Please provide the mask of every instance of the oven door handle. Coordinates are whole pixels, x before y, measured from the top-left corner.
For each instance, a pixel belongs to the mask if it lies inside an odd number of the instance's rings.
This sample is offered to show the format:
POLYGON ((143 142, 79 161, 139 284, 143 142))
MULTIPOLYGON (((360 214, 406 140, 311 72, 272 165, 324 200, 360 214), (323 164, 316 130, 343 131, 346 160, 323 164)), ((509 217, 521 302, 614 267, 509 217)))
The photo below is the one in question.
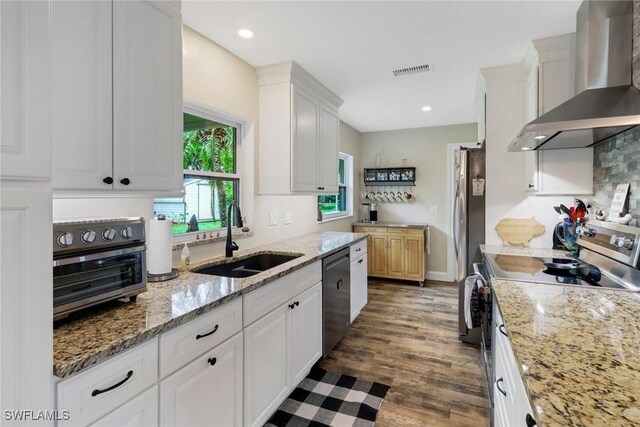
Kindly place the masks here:
POLYGON ((53 267, 74 264, 82 262, 95 260, 134 253, 141 252, 146 250, 146 245, 139 245, 137 246, 124 248, 108 251, 76 256, 54 260, 53 261, 53 267))

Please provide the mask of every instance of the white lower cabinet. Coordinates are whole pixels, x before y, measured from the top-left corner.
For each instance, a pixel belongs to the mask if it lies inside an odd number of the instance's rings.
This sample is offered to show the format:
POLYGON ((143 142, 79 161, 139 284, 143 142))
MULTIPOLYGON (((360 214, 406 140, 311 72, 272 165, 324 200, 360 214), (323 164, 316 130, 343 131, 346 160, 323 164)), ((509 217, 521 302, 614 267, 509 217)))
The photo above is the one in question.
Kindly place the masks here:
POLYGON ((90 425, 93 427, 112 427, 116 426, 123 427, 151 427, 158 426, 158 386, 155 385, 146 391, 134 398, 96 422, 90 425))
POLYGON ((318 282, 307 290, 301 293, 252 324, 245 328, 245 398, 244 402, 245 426, 262 426, 296 385, 306 376, 313 365, 322 355, 322 283, 318 282))
POLYGON ((493 310, 495 322, 492 339, 494 363, 493 393, 494 399, 494 425, 498 427, 502 426, 511 427, 535 425, 535 419, 518 366, 517 362, 509 341, 507 330, 498 307, 494 299, 493 310))
POLYGON ((367 286, 368 282, 367 275, 367 255, 366 252, 361 256, 351 261, 350 268, 351 316, 352 324, 367 303, 368 299, 368 291, 367 286))
POLYGON ((206 353, 160 382, 160 425, 165 426, 221 426, 225 427, 242 426, 243 375, 243 333, 241 332, 206 353))

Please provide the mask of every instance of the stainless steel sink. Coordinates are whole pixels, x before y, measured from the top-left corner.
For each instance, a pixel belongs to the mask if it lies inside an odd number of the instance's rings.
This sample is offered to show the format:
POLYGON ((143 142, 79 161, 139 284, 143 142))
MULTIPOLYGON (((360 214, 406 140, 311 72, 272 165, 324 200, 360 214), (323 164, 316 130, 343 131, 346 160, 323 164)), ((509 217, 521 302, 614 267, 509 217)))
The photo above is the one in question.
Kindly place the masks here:
POLYGON ((191 270, 196 273, 213 275, 234 278, 242 278, 249 277, 277 266, 302 256, 299 254, 259 254, 232 262, 191 270))

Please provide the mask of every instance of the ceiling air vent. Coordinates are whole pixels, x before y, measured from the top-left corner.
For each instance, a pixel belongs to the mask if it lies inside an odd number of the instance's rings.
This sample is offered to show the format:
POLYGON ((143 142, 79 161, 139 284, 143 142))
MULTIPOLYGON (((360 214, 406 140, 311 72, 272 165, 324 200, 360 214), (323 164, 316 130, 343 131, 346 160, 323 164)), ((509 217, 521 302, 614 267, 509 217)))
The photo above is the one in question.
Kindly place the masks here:
POLYGON ((405 76, 406 75, 418 73, 428 72, 432 69, 430 64, 423 64, 401 68, 397 68, 392 71, 395 77, 405 76))

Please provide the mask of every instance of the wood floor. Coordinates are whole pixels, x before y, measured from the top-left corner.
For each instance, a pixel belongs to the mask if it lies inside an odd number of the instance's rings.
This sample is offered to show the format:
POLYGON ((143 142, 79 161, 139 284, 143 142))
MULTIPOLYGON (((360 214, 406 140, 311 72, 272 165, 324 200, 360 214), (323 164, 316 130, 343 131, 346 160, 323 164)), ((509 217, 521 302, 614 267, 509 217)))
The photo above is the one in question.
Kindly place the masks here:
POLYGON ((484 373, 478 348, 463 344, 458 340, 457 323, 458 298, 456 287, 450 284, 428 283, 424 288, 408 283, 369 279, 368 304, 353 324, 348 334, 319 365, 325 369, 387 384, 392 386, 382 405, 375 426, 489 426, 489 412, 484 373))

